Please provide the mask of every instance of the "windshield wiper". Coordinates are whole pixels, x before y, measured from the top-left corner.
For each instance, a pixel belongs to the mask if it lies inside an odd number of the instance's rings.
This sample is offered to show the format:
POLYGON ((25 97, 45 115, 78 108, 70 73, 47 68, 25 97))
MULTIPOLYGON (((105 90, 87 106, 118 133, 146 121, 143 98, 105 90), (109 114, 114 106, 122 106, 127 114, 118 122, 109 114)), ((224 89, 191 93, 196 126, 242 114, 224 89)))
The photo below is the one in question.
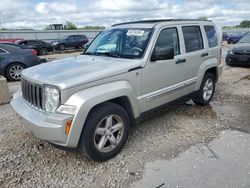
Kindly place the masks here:
POLYGON ((87 52, 83 52, 83 53, 80 54, 82 55, 94 55, 94 53, 87 52))
POLYGON ((117 54, 112 53, 108 52, 99 52, 96 54, 101 55, 103 54, 110 57, 120 58, 121 57, 117 54))
POLYGON ((117 54, 112 53, 108 52, 87 52, 80 54, 83 55, 105 55, 111 57, 119 58, 121 57, 117 54))

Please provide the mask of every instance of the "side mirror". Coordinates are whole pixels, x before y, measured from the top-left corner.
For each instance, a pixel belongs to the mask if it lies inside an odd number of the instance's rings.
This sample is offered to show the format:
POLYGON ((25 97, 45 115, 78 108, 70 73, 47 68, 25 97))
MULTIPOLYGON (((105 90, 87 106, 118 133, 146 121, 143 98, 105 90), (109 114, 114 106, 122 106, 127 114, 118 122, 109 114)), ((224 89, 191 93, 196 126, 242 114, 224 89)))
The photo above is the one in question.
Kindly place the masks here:
POLYGON ((151 57, 151 61, 164 60, 174 59, 174 48, 162 47, 164 48, 156 47, 153 52, 151 57))

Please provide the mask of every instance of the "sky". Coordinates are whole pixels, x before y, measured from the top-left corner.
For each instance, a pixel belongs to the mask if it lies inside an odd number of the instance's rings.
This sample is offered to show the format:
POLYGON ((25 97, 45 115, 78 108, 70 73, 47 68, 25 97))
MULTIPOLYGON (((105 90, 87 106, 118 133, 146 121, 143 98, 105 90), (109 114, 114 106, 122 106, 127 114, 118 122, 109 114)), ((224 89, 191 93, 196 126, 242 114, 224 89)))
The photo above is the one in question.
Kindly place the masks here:
POLYGON ((58 1, 48 0, 1 0, 0 5, 0 27, 18 29, 23 28, 44 29, 48 24, 61 23, 63 24, 67 21, 73 22, 78 26, 94 25, 109 26, 116 23, 127 21, 132 21, 145 19, 182 18, 186 19, 187 18, 193 19, 204 16, 216 22, 219 26, 232 25, 237 25, 243 20, 250 19, 250 4, 249 0, 168 0, 88 0, 62 0, 58 1))

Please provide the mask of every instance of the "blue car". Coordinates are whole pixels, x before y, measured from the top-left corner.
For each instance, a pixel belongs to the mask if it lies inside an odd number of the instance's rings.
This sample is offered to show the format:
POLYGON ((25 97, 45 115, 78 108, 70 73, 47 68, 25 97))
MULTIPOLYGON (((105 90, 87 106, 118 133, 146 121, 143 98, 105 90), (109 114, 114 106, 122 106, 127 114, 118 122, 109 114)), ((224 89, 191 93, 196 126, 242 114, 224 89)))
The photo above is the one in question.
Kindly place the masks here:
POLYGON ((229 36, 228 35, 227 42, 229 44, 234 44, 238 42, 244 35, 243 33, 239 33, 237 34, 233 34, 229 36))
POLYGON ((62 38, 56 41, 53 41, 52 44, 54 46, 55 50, 65 50, 67 48, 84 48, 86 43, 90 42, 89 41, 88 38, 84 35, 68 35, 70 36, 65 36, 62 38))
POLYGON ((23 69, 36 65, 40 63, 37 56, 37 52, 33 49, 17 44, 11 43, 0 43, 0 75, 2 75, 6 77, 8 81, 17 81, 21 79, 20 74, 23 69))

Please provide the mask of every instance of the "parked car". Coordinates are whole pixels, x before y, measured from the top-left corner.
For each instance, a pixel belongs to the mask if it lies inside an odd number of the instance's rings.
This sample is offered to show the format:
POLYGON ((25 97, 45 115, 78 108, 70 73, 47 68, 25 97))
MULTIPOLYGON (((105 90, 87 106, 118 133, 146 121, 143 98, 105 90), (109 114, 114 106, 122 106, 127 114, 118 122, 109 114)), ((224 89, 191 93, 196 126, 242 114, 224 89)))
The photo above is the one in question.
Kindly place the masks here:
POLYGON ((243 33, 234 33, 236 34, 229 35, 227 38, 227 43, 230 44, 234 44, 238 42, 244 35, 243 33))
POLYGON ((20 74, 23 69, 36 65, 39 63, 36 51, 33 49, 28 48, 17 44, 11 43, 0 43, 0 75, 2 75, 6 77, 8 81, 16 81, 20 80, 20 74))
POLYGON ((223 32, 222 40, 225 41, 227 41, 229 35, 225 32, 223 32))
POLYGON ((84 54, 78 56, 41 65, 22 71, 22 90, 15 94, 11 104, 15 110, 25 121, 25 125, 33 132, 36 137, 61 146, 73 148, 77 147, 90 159, 97 161, 105 161, 118 154, 125 145, 129 131, 130 126, 134 124, 139 117, 148 111, 177 100, 185 101, 191 98, 198 105, 204 106, 209 104, 213 97, 216 83, 222 71, 222 65, 220 61, 220 56, 222 33, 212 21, 188 20, 174 20, 151 20, 116 24, 100 33, 89 46, 84 54))
POLYGON ((62 38, 56 41, 53 41, 52 44, 56 50, 65 50, 67 48, 73 48, 71 47, 78 48, 84 48, 86 43, 88 43, 89 40, 88 39, 85 35, 68 35, 70 36, 65 36, 62 38))
POLYGON ((226 64, 229 65, 250 65, 250 33, 247 33, 243 38, 239 40, 239 42, 235 44, 233 48, 228 51, 228 53, 226 57, 226 64))
POLYGON ((21 45, 25 45, 30 47, 31 48, 35 49, 38 53, 38 55, 47 55, 49 51, 50 52, 53 52, 53 46, 49 43, 45 42, 41 40, 20 40, 15 42, 21 45))

